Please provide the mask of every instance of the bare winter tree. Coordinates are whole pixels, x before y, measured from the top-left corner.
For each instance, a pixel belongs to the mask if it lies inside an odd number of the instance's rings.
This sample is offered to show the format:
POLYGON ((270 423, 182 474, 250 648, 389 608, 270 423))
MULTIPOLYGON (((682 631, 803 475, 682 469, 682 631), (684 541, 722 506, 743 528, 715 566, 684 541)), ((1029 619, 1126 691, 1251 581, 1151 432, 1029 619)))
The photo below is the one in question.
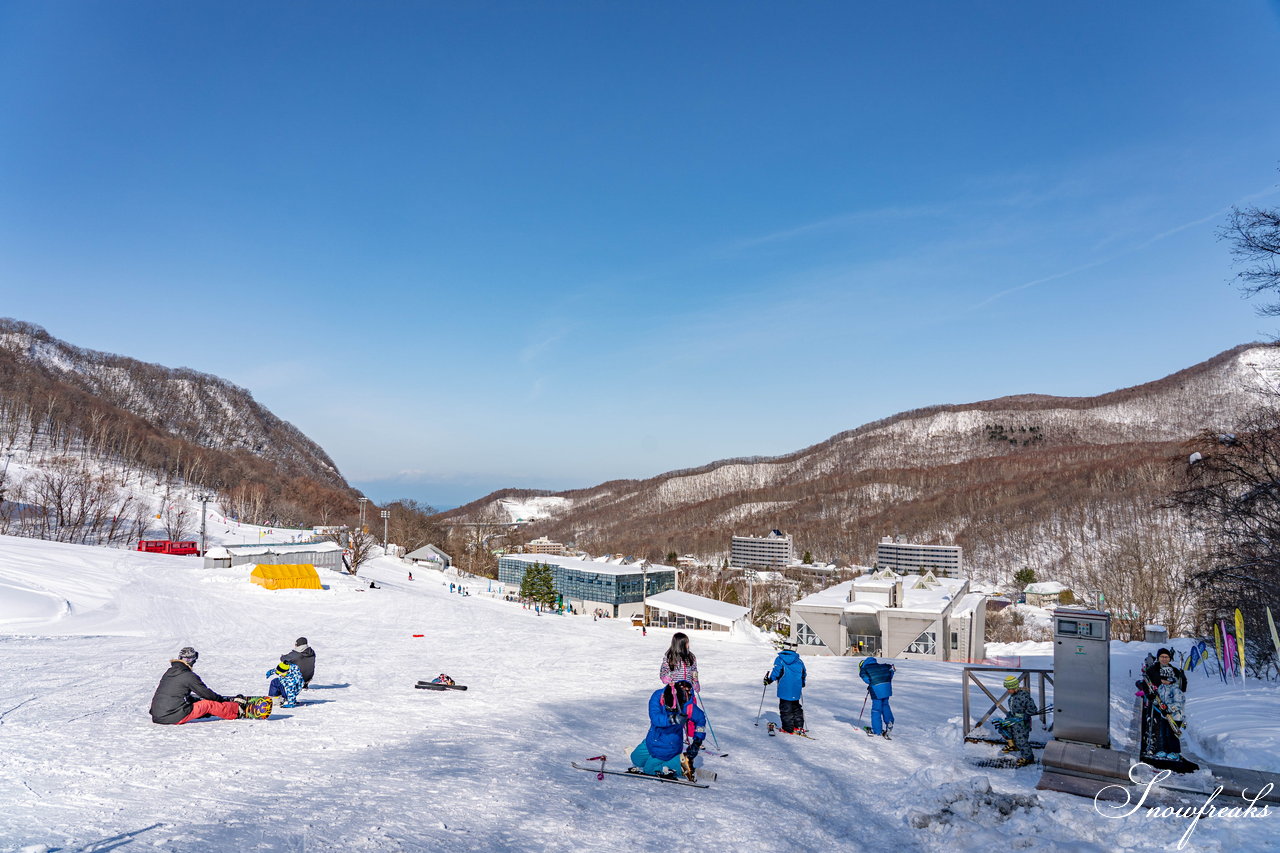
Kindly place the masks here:
POLYGON ((1186 445, 1186 454, 1173 463, 1184 470, 1184 486, 1171 496, 1171 504, 1181 508, 1207 538, 1209 554, 1205 565, 1191 573, 1189 581, 1200 597, 1200 628, 1206 628, 1218 619, 1230 619, 1238 607, 1245 618, 1247 650, 1254 661, 1269 659, 1274 652, 1269 643, 1257 642, 1267 635, 1265 609, 1280 613, 1280 410, 1270 407, 1250 418, 1236 434, 1203 432, 1186 445))
MULTIPOLYGON (((1232 254, 1238 263, 1246 265, 1236 276, 1239 288, 1250 297, 1270 290, 1274 298, 1280 291, 1280 209, 1255 208, 1233 209, 1226 225, 1220 230, 1220 237, 1233 243, 1232 254)), ((1258 313, 1264 316, 1280 316, 1280 301, 1259 307, 1258 313)))

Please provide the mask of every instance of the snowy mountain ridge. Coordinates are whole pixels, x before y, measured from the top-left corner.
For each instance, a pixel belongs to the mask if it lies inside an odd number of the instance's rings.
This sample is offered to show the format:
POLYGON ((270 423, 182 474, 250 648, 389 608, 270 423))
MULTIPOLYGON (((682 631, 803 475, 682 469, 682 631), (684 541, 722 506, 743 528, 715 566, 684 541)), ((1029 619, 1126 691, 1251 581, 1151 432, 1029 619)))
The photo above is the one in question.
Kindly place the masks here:
MULTIPOLYGON (((833 436, 824 442, 784 456, 729 459, 642 480, 617 480, 587 489, 556 493, 567 501, 563 510, 532 529, 590 550, 636 553, 675 551, 713 558, 724 555, 730 534, 782 529, 798 534, 798 547, 851 563, 867 562, 880 535, 900 533, 925 541, 962 544, 979 561, 1000 566, 1030 552, 1044 569, 1096 556, 1096 548, 1073 526, 1072 517, 1105 519, 1120 531, 1147 524, 1175 524, 1167 514, 1152 513, 1145 521, 1132 515, 1134 503, 1151 505, 1170 485, 1169 461, 1182 443, 1203 428, 1231 432, 1242 417, 1273 399, 1280 384, 1280 347, 1249 343, 1159 380, 1087 398, 1025 394, 966 404, 936 406, 905 412, 833 436), (1099 472, 1112 471, 1110 486, 1099 472)), ((450 517, 492 518, 500 500, 518 500, 523 493, 510 489, 449 512, 450 517)))

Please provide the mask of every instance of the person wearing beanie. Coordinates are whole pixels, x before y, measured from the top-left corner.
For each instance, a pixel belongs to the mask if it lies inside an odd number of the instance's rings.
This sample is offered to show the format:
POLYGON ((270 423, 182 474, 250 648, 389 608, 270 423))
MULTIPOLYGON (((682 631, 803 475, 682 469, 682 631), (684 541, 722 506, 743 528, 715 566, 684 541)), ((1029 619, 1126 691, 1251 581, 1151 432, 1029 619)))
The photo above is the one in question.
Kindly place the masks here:
POLYGON ((281 696, 283 708, 292 708, 297 706, 297 696, 303 686, 303 678, 300 668, 295 664, 288 662, 283 655, 277 666, 267 671, 265 676, 270 680, 267 695, 271 697, 281 696))
POLYGON ((782 649, 776 657, 771 671, 763 678, 763 683, 766 687, 776 681, 782 732, 802 735, 807 734, 801 700, 807 677, 807 671, 797 652, 794 641, 787 640, 782 643, 782 649))
POLYGON ((1031 726, 1031 718, 1039 713, 1034 701, 1024 688, 1021 679, 1018 675, 1010 675, 1004 679, 1003 685, 1010 695, 1009 706, 1010 713, 1003 723, 1001 727, 1010 744, 1006 751, 1017 753, 1016 762, 1018 766, 1024 766, 1035 762, 1029 738, 1031 726))
POLYGON ((230 720, 238 719, 241 705, 216 693, 207 687, 193 669, 199 655, 195 649, 189 646, 181 649, 177 657, 171 660, 169 668, 162 676, 151 701, 150 714, 154 724, 178 725, 210 715, 230 720))
POLYGON ((314 675, 315 665, 315 652, 308 644, 307 637, 299 637, 295 642, 293 649, 281 658, 285 661, 297 665, 300 669, 303 681, 302 689, 308 689, 314 675))
POLYGON ((871 727, 865 727, 868 734, 884 736, 888 740, 894 725, 894 717, 889 701, 892 695, 892 680, 897 668, 893 665, 880 662, 873 656, 868 656, 859 663, 859 677, 867 684, 868 693, 871 698, 871 727))

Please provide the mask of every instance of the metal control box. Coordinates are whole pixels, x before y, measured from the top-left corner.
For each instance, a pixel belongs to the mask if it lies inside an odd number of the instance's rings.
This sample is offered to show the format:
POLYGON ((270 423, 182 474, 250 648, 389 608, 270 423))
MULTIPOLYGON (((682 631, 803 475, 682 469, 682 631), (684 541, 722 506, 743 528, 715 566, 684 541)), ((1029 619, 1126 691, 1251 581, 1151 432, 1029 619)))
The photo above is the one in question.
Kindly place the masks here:
POLYGON ((1056 739, 1109 748, 1110 686, 1110 615, 1102 612, 1060 608, 1053 611, 1054 658, 1054 692, 1053 734, 1056 739))

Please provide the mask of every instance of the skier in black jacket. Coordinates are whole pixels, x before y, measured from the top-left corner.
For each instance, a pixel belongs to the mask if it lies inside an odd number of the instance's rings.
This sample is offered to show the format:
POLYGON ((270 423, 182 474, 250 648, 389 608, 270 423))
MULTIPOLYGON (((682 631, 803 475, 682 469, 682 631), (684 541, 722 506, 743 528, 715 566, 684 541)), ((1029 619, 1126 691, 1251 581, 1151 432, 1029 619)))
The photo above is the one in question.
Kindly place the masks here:
POLYGON ((303 678, 303 689, 307 689, 314 675, 315 661, 315 652, 308 644, 307 637, 298 637, 291 651, 281 657, 282 661, 298 665, 303 678))
POLYGON ((198 653, 193 647, 184 647, 160 680, 152 699, 150 713, 154 723, 175 725, 211 715, 230 720, 240 717, 242 705, 238 702, 230 700, 209 689, 192 669, 198 657, 198 653), (197 698, 193 701, 192 693, 197 698))

